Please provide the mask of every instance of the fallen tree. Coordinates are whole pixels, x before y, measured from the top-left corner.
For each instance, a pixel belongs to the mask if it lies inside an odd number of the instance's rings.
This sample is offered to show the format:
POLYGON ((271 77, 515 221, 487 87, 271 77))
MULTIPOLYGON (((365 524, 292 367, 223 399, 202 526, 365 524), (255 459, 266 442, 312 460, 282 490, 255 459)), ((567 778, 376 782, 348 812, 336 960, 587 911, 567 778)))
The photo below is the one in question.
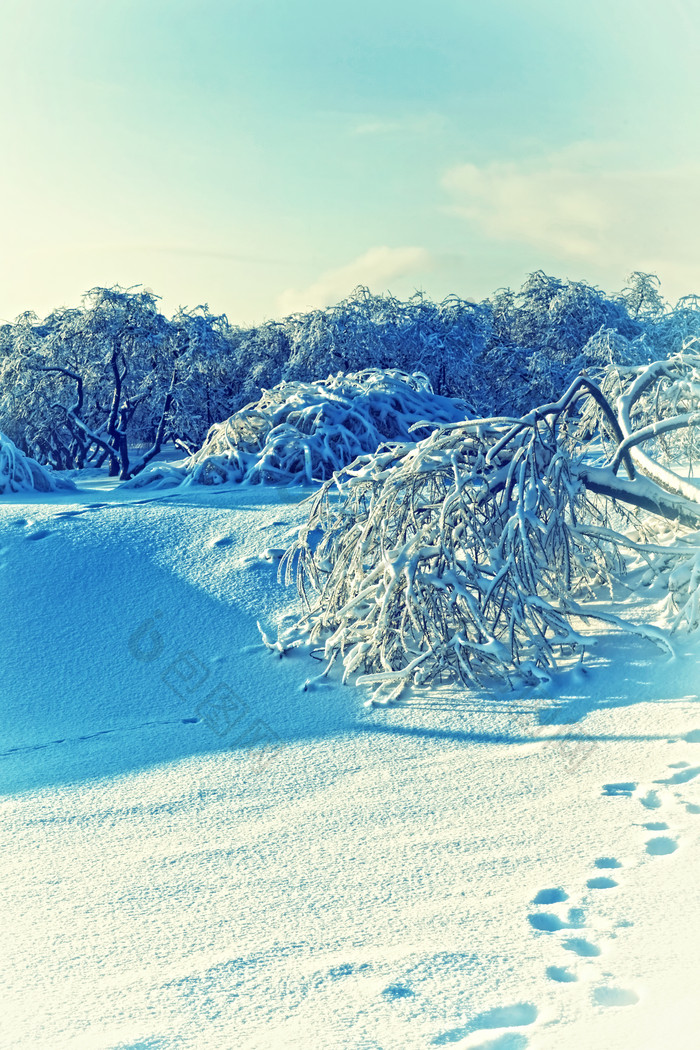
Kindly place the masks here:
POLYGON ((386 441, 410 441, 412 428, 417 427, 427 434, 433 426, 465 418, 467 406, 459 400, 436 395, 426 376, 420 373, 409 374, 396 370, 367 369, 357 373, 341 373, 313 383, 300 381, 282 382, 271 390, 264 390, 258 402, 241 409, 224 422, 211 428, 203 447, 189 461, 186 469, 192 481, 208 484, 224 481, 285 484, 326 480, 361 454, 371 452, 386 441))
POLYGON ((212 426, 201 449, 190 457, 183 467, 161 467, 127 484, 131 487, 194 484, 214 485, 229 482, 249 484, 307 484, 326 480, 361 454, 372 452, 387 441, 411 443, 411 429, 427 435, 434 426, 463 419, 468 406, 459 399, 435 395, 426 375, 397 370, 367 369, 357 373, 337 373, 320 382, 286 381, 263 393, 259 400, 239 410, 223 422, 212 426))
POLYGON ((559 399, 517 418, 495 417, 441 426, 420 442, 385 447, 359 458, 328 480, 311 500, 309 519, 279 567, 287 582, 295 579, 304 604, 304 615, 292 629, 267 645, 279 651, 303 639, 321 645, 327 670, 340 659, 345 678, 358 673, 357 683, 375 687, 375 699, 392 700, 409 684, 421 685, 449 676, 480 686, 537 682, 587 646, 586 623, 600 620, 668 647, 667 632, 654 625, 630 623, 611 603, 627 571, 644 565, 648 579, 664 582, 670 630, 699 627, 700 611, 700 488, 679 465, 692 463, 700 420, 700 355, 693 344, 667 360, 623 368, 610 366, 598 382, 581 374, 559 399))

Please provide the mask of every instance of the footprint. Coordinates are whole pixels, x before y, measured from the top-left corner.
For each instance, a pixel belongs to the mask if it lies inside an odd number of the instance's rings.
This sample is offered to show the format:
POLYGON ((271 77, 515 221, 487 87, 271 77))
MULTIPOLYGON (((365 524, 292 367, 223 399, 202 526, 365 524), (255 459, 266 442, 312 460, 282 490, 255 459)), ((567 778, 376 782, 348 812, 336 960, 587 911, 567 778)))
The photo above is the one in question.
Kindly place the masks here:
POLYGON ((664 822, 649 822, 642 825, 646 830, 653 831, 661 831, 668 830, 669 826, 664 822))
POLYGON ((700 805, 693 803, 685 803, 685 807, 687 812, 691 814, 700 814, 700 805))
POLYGON ((586 885, 590 889, 605 889, 617 887, 618 883, 613 879, 605 877, 596 877, 588 880, 586 885))
POLYGON ((569 928, 582 928, 585 924, 585 916, 582 908, 570 908, 567 917, 569 928))
POLYGON ((581 957, 591 958, 600 956, 602 952, 601 948, 582 938, 571 938, 563 942, 563 947, 567 950, 571 951, 581 957))
POLYGON ((537 894, 531 903, 536 905, 541 904, 553 904, 563 902, 568 900, 568 894, 561 888, 541 889, 537 894))
POLYGON ((633 791, 637 788, 637 784, 632 782, 621 782, 617 783, 612 783, 603 785, 603 795, 606 797, 631 797, 633 791))
POLYGON ((285 548, 275 548, 271 547, 265 549, 262 554, 262 558, 266 561, 271 562, 279 561, 285 555, 285 548))
POLYGON ((603 986, 596 989, 594 993, 594 999, 597 1005, 608 1007, 616 1007, 634 1005, 639 1002, 639 997, 633 990, 607 986, 603 986))
POLYGON ((29 520, 24 518, 20 518, 8 523, 13 527, 21 527, 26 526, 32 524, 29 520))
MULTIPOLYGON (((365 970, 370 968, 368 963, 361 964, 357 967, 350 963, 342 963, 331 968, 327 973, 331 978, 336 979, 352 975, 358 970, 365 970)), ((392 988, 397 989, 399 985, 392 985, 381 994, 386 994, 392 988)))
POLYGON ((613 857, 599 857, 594 861, 594 866, 599 869, 614 869, 621 868, 623 864, 613 857))
POLYGON ((696 729, 691 731, 686 734, 681 738, 684 742, 691 743, 700 743, 700 729, 696 729))
POLYGON ((504 1033, 492 1039, 490 1038, 485 1042, 480 1043, 472 1048, 475 1050, 526 1050, 529 1042, 526 1036, 521 1033, 504 1033))
POLYGON ((528 920, 533 929, 543 932, 554 932, 569 928, 567 923, 563 922, 559 917, 551 913, 536 913, 528 916, 528 920))
POLYGON ((576 982, 578 979, 574 973, 566 967, 550 966, 546 970, 546 974, 548 978, 559 983, 567 983, 576 982))
POLYGON ((229 546, 234 542, 234 537, 230 535, 225 535, 220 537, 212 538, 207 545, 211 548, 217 548, 229 546))
POLYGON ((647 841, 646 846, 646 852, 652 856, 658 856, 669 855, 677 850, 678 844, 676 840, 667 836, 658 836, 647 841))
POLYGON ((688 764, 684 763, 681 771, 666 779, 658 780, 654 782, 666 785, 676 785, 686 783, 698 776, 700 773, 700 766, 686 768, 688 764))
MULTIPOLYGON (((444 1045, 462 1040, 471 1033, 478 1031, 529 1026, 537 1020, 538 1009, 531 1003, 524 1002, 505 1007, 497 1007, 479 1014, 465 1026, 448 1031, 434 1039, 432 1045, 444 1045)), ((481 1050, 519 1050, 527 1045, 527 1039, 519 1033, 505 1033, 498 1038, 481 1045, 481 1050)))
POLYGON ((410 997, 412 997, 416 994, 408 986, 401 984, 392 984, 383 990, 382 994, 385 998, 393 1000, 410 997))
POLYGON ((662 803, 660 798, 658 792, 650 789, 644 797, 640 799, 641 805, 648 809, 656 809, 661 807, 662 803))
POLYGON ((474 1030, 525 1026, 533 1024, 537 1018, 539 1012, 533 1003, 519 1003, 505 1007, 499 1007, 486 1011, 478 1016, 472 1021, 471 1026, 474 1030))
POLYGON ((50 530, 44 529, 40 529, 24 537, 27 540, 38 540, 46 537, 51 534, 50 530))

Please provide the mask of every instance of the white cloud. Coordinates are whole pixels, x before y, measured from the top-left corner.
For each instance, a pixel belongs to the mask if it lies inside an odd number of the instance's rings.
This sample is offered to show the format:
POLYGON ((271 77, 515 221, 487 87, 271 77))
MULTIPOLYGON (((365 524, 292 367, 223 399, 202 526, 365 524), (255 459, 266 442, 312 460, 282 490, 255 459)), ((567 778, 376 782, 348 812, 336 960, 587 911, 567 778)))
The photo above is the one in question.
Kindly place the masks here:
POLYGON ((358 285, 364 285, 375 291, 385 291, 390 281, 414 275, 418 278, 420 274, 432 268, 434 264, 433 256, 425 249, 420 247, 405 247, 391 248, 384 246, 372 248, 345 266, 329 269, 305 289, 287 289, 278 298, 278 308, 282 315, 332 305, 348 295, 358 285))
POLYGON ((700 263, 696 247, 700 236, 700 166, 696 164, 643 170, 614 164, 612 153, 592 144, 582 144, 529 162, 458 165, 447 171, 441 182, 454 201, 451 209, 489 240, 525 245, 550 259, 576 263, 596 280, 617 271, 650 270, 660 273, 666 289, 677 284, 674 295, 700 288, 700 263))
POLYGON ((443 131, 447 125, 447 118, 442 114, 434 112, 421 115, 409 115, 390 120, 370 116, 359 121, 352 129, 352 134, 360 136, 374 136, 403 135, 420 136, 443 131))

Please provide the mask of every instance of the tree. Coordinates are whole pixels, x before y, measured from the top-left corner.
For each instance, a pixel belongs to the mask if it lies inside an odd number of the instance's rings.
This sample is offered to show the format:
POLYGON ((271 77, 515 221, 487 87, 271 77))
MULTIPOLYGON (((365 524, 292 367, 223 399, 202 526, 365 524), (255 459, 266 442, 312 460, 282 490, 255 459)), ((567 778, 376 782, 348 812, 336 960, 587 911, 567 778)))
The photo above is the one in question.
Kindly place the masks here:
POLYGON ((41 322, 34 314, 24 314, 0 333, 0 425, 21 448, 59 470, 108 463, 109 473, 127 479, 140 472, 160 451, 166 440, 172 440, 190 451, 199 445, 212 422, 230 414, 232 359, 230 332, 226 317, 214 317, 205 305, 190 311, 181 308, 170 322, 158 311, 157 298, 152 292, 116 287, 91 289, 80 308, 58 309, 41 322))
POLYGON ((473 400, 478 393, 480 378, 475 362, 485 346, 490 329, 489 308, 451 296, 437 304, 419 292, 404 303, 390 295, 374 295, 360 285, 346 298, 333 307, 290 316, 280 321, 272 321, 240 335, 237 353, 244 379, 242 385, 241 404, 258 399, 262 390, 271 388, 281 381, 318 381, 321 377, 341 372, 354 373, 367 369, 399 369, 408 373, 420 371, 426 374, 436 393, 473 400))
POLYGON ((649 360, 651 356, 641 344, 650 312, 639 318, 641 285, 652 287, 657 279, 649 275, 635 274, 630 279, 634 287, 627 290, 630 296, 607 297, 598 289, 582 281, 564 281, 538 271, 529 275, 518 293, 502 288, 488 302, 492 312, 492 333, 484 355, 484 374, 491 379, 483 388, 479 412, 520 414, 542 401, 554 398, 582 369, 608 363, 622 352, 622 359, 649 360))
POLYGON ((82 467, 91 458, 109 463, 110 474, 129 476, 129 428, 139 407, 151 393, 144 381, 154 357, 166 336, 166 320, 158 313, 156 297, 151 293, 116 287, 91 289, 84 298, 84 308, 56 310, 42 322, 29 313, 17 319, 12 349, 2 360, 2 381, 10 384, 12 403, 3 405, 3 415, 22 428, 24 443, 57 468, 82 467))
POLYGON ((75 490, 75 485, 69 479, 63 478, 42 466, 34 459, 26 455, 5 435, 0 432, 0 495, 37 491, 44 492, 59 490, 75 490))
POLYGON ((180 307, 170 322, 163 363, 161 381, 172 382, 172 395, 167 408, 167 426, 165 437, 191 452, 199 446, 211 426, 229 415, 238 387, 236 367, 233 361, 231 332, 226 315, 213 315, 206 304, 190 310, 180 307))
POLYGON ((179 310, 170 320, 159 312, 157 295, 137 288, 96 288, 87 293, 80 307, 58 309, 42 320, 29 313, 0 328, 0 427, 23 451, 58 469, 107 464, 112 474, 133 477, 170 440, 190 453, 201 445, 209 428, 283 381, 317 382, 322 376, 371 368, 425 373, 437 395, 461 398, 475 416, 521 416, 537 404, 553 401, 583 368, 595 376, 610 364, 635 365, 664 357, 700 334, 700 299, 687 295, 671 309, 661 297, 656 276, 635 272, 620 295, 610 297, 584 282, 564 281, 540 272, 531 274, 518 292, 503 289, 480 304, 451 295, 439 303, 418 292, 406 302, 359 287, 334 307, 267 322, 248 330, 230 325, 225 316, 214 317, 205 306, 179 310))
POLYGON ((666 305, 660 291, 660 281, 656 275, 635 271, 628 278, 629 284, 623 291, 621 297, 631 317, 636 320, 641 318, 654 319, 666 312, 666 305))
MULTIPOLYGON (((211 485, 229 481, 282 484, 305 483, 327 479, 364 453, 373 451, 389 441, 411 441, 412 434, 429 433, 433 426, 462 420, 467 412, 465 402, 436 395, 422 373, 407 374, 396 370, 365 370, 359 373, 340 373, 320 382, 287 381, 276 385, 256 402, 242 408, 220 424, 212 427, 202 448, 181 468, 154 474, 153 481, 158 484, 184 480, 211 485)), ((146 476, 143 483, 150 483, 150 476, 146 476)))
POLYGON ((644 564, 651 578, 665 581, 673 628, 700 626, 700 490, 677 466, 694 453, 700 422, 700 353, 691 345, 668 360, 607 369, 601 384, 582 374, 559 398, 517 418, 493 417, 442 427, 422 441, 365 455, 325 484, 312 500, 308 521, 284 559, 286 581, 295 578, 306 609, 298 624, 269 646, 281 650, 299 639, 322 642, 327 669, 340 659, 345 678, 360 671, 358 682, 375 686, 377 698, 394 699, 408 684, 426 684, 448 673, 469 684, 535 683, 586 646, 586 623, 598 619, 668 646, 666 636, 658 627, 633 624, 598 603, 603 587, 611 597, 634 562, 644 564))

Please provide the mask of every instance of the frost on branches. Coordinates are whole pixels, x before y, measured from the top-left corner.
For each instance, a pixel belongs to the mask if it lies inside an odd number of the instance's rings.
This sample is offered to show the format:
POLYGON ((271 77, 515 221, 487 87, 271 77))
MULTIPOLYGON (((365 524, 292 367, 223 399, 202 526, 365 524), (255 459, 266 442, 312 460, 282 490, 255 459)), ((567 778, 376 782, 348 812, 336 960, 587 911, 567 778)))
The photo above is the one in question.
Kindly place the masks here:
POLYGON ((558 400, 518 418, 497 417, 444 425, 422 440, 364 455, 326 482, 311 502, 309 520, 284 558, 286 582, 295 577, 306 608, 301 622, 269 646, 280 651, 299 639, 322 644, 327 671, 337 659, 344 667, 344 680, 358 672, 357 682, 375 687, 375 699, 394 700, 408 684, 422 685, 449 676, 478 687, 538 682, 587 644, 586 625, 591 619, 611 623, 669 648, 665 632, 657 627, 632 624, 613 610, 619 582, 629 569, 646 567, 647 581, 664 582, 673 628, 698 626, 700 604, 700 487, 684 476, 677 462, 693 455, 700 419, 700 355, 689 349, 663 362, 607 370, 601 386, 581 375, 558 400))
POLYGON ((59 489, 75 489, 73 482, 67 479, 58 477, 53 471, 40 465, 36 460, 26 455, 4 434, 0 433, 0 496, 21 492, 47 492, 59 489))
POLYGON ((271 390, 265 390, 258 401, 241 409, 224 422, 212 428, 201 450, 190 459, 185 467, 189 481, 214 485, 226 481, 285 484, 325 480, 363 454, 374 451, 383 443, 411 441, 411 427, 417 426, 426 434, 434 424, 445 424, 464 418, 467 406, 459 400, 434 394, 427 378, 420 373, 408 374, 395 370, 372 369, 356 373, 339 374, 317 382, 292 381, 280 383, 271 390))

